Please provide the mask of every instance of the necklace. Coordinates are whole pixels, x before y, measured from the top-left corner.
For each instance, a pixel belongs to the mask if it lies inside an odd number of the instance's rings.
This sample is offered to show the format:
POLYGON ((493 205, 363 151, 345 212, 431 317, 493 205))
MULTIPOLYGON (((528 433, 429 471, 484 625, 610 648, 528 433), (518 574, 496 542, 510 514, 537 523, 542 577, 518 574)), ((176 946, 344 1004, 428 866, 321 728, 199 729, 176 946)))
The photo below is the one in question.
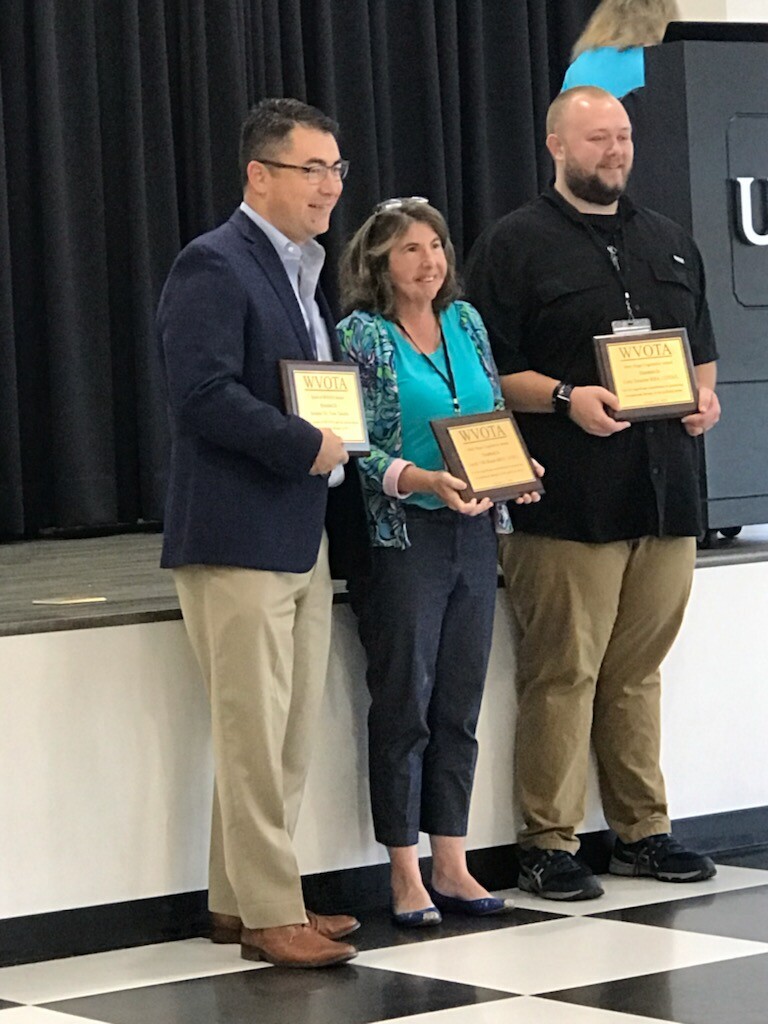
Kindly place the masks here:
POLYGON ((394 320, 395 324, 403 335, 424 360, 428 363, 432 370, 441 378, 448 388, 451 396, 454 414, 458 415, 460 411, 460 406, 448 348, 441 325, 438 320, 438 326, 446 364, 446 373, 441 369, 434 361, 418 344, 399 320, 394 320))

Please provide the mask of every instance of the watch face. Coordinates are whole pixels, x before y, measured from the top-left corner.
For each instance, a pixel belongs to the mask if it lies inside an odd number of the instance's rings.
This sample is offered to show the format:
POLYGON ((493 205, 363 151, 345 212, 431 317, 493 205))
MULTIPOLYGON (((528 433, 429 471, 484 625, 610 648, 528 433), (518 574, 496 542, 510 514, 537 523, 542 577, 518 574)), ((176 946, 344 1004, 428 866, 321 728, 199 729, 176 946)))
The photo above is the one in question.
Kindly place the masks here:
POLYGON ((568 416, 570 407, 572 385, 563 382, 558 388, 555 395, 554 407, 555 411, 563 415, 568 416))

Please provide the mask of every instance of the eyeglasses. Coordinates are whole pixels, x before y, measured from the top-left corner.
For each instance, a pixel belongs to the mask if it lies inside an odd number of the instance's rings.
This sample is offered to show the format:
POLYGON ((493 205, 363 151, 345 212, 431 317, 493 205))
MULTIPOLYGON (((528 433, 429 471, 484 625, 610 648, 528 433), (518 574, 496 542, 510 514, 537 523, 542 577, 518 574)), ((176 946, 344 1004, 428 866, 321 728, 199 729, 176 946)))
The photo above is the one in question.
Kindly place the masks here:
POLYGON ((345 179, 349 170, 350 162, 346 160, 341 160, 331 165, 316 163, 308 165, 296 165, 263 158, 253 158, 257 161, 269 166, 284 169, 292 169, 302 171, 305 175, 308 182, 312 184, 319 184, 326 180, 329 173, 340 180, 345 179))
POLYGON ((408 205, 417 205, 428 204, 429 200, 422 196, 413 196, 409 197, 398 197, 385 200, 377 204, 374 208, 373 212, 374 216, 386 212, 402 208, 408 205))

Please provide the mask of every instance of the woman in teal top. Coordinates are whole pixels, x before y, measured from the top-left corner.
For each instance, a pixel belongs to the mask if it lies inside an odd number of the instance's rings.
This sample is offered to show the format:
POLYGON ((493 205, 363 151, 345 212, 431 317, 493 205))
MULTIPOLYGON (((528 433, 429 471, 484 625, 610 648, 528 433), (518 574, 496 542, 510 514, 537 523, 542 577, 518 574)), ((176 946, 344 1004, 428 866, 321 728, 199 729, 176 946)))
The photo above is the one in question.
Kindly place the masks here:
MULTIPOLYGON (((458 302, 440 314, 439 319, 443 342, 427 360, 406 337, 401 327, 389 320, 384 323, 394 347, 403 437, 402 456, 407 462, 431 471, 442 471, 443 459, 429 423, 430 419, 450 416, 454 412, 452 396, 448 387, 435 387, 435 373, 445 380, 452 371, 456 384, 457 401, 463 415, 486 412, 495 409, 495 397, 491 381, 486 374, 474 348, 469 342, 461 323, 458 302)), ((402 499, 405 503, 431 509, 445 507, 446 503, 438 493, 416 492, 402 499)))
POLYGON ((572 51, 572 62, 566 73, 562 90, 583 85, 591 85, 603 88, 619 98, 645 84, 644 47, 661 43, 670 20, 679 20, 680 14, 676 0, 602 0, 593 13, 572 51))
POLYGON ((495 530, 510 529, 506 506, 493 509, 490 501, 462 500, 465 483, 447 472, 429 425, 430 419, 490 411, 504 406, 483 322, 471 305, 457 300, 455 261, 444 218, 422 198, 416 197, 382 202, 349 243, 342 260, 342 300, 351 313, 337 326, 343 352, 360 368, 372 454, 358 460, 372 541, 372 568, 360 609, 360 634, 368 657, 370 790, 375 834, 390 852, 393 914, 398 924, 410 927, 439 924, 442 911, 479 915, 506 912, 510 902, 493 898, 466 870, 465 838, 477 747, 475 733, 490 648, 497 579, 495 530), (431 883, 425 887, 419 868, 417 845, 419 830, 430 834, 433 858, 431 883))

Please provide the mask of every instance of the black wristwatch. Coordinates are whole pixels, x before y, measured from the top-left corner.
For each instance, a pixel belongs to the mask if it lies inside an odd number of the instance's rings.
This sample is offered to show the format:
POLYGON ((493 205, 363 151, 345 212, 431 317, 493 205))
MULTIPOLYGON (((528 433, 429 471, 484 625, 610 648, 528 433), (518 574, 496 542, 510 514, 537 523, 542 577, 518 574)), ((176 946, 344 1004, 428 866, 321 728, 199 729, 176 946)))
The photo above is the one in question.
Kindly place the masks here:
POLYGON ((556 415, 569 417, 570 413, 571 394, 575 385, 565 382, 560 382, 553 391, 552 396, 552 407, 556 415))

